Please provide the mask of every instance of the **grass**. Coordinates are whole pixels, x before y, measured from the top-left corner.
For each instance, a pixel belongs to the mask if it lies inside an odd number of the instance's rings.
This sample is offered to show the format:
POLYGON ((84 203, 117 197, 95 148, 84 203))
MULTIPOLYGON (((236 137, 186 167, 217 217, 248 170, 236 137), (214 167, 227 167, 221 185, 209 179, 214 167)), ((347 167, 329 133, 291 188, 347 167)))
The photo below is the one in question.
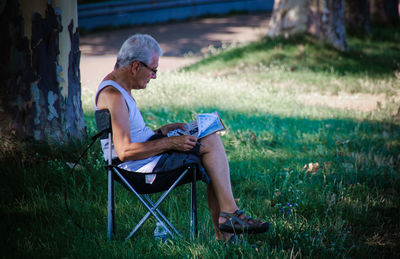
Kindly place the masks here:
POLYGON ((309 91, 315 91, 335 93, 342 91, 353 93, 377 93, 396 94, 399 88, 398 83, 392 80, 394 73, 400 70, 400 48, 397 43, 400 39, 400 32, 398 28, 380 28, 375 34, 367 36, 349 37, 349 44, 350 50, 346 52, 340 52, 318 41, 310 36, 302 35, 285 40, 281 38, 273 39, 266 39, 242 47, 219 51, 210 48, 210 53, 220 53, 203 60, 192 66, 185 69, 187 71, 210 72, 212 76, 220 76, 241 77, 244 70, 247 76, 254 78, 253 82, 260 83, 266 80, 272 83, 288 84, 291 89, 294 80, 296 84, 296 90, 309 91))
MULTIPOLYGON (((400 105, 397 98, 400 88, 399 65, 400 61, 399 28, 378 29, 375 35, 349 37, 350 52, 344 53, 327 47, 307 36, 290 39, 267 39, 244 46, 223 48, 198 63, 181 71, 161 75, 149 85, 146 91, 133 92, 146 121, 153 128, 169 122, 192 120, 197 113, 218 110, 228 129, 222 137, 230 163, 232 183, 239 207, 255 216, 267 219, 271 224, 271 230, 267 233, 255 236, 243 236, 247 243, 235 246, 214 241, 205 196, 205 184, 199 184, 199 238, 191 242, 187 234, 189 227, 189 190, 187 186, 180 187, 169 199, 162 209, 185 235, 183 239, 160 244, 153 240, 154 219, 147 222, 132 240, 124 244, 122 241, 146 210, 118 185, 116 206, 117 228, 116 239, 109 243, 106 239, 106 180, 99 144, 92 148, 81 164, 82 168, 71 173, 67 163, 76 159, 80 145, 63 148, 51 146, 44 149, 25 149, 22 160, 15 155, 2 156, 1 211, 2 257, 29 257, 172 258, 212 258, 231 257, 235 258, 350 257, 396 258, 400 256, 400 132, 400 124, 392 116, 400 105), (308 94, 315 92, 331 96, 345 92, 353 94, 385 95, 385 104, 368 112, 310 105, 297 99, 298 94, 308 94), (64 191, 69 205, 69 214, 64 204, 64 191), (259 248, 255 249, 248 244, 256 244, 259 248)), ((85 89, 83 95, 85 117, 89 135, 96 133, 92 107, 93 94, 85 89)))

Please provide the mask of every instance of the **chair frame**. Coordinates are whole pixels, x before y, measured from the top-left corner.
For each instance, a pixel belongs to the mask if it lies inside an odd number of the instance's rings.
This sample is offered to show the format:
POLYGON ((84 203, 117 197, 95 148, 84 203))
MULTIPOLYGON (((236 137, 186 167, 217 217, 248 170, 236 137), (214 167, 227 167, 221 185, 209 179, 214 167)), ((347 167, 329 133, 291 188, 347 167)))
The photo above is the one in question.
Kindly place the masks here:
MULTIPOLYGON (((125 242, 132 238, 133 236, 147 220, 152 215, 166 230, 169 235, 174 238, 178 237, 181 238, 182 236, 178 231, 158 208, 158 207, 188 172, 192 172, 191 191, 190 230, 190 236, 192 239, 198 236, 197 207, 197 203, 196 198, 197 194, 196 185, 196 167, 192 165, 189 165, 185 167, 180 175, 170 187, 161 196, 155 203, 151 200, 147 194, 142 194, 138 193, 119 171, 117 166, 112 163, 112 149, 110 148, 109 151, 107 162, 108 187, 108 209, 107 216, 108 220, 107 229, 107 236, 109 240, 112 240, 115 233, 115 190, 114 181, 116 176, 120 178, 126 186, 142 203, 146 207, 148 211, 142 218, 125 239, 125 242)), ((110 147, 112 142, 112 135, 111 122, 109 128, 102 130, 108 133, 108 142, 110 147)))

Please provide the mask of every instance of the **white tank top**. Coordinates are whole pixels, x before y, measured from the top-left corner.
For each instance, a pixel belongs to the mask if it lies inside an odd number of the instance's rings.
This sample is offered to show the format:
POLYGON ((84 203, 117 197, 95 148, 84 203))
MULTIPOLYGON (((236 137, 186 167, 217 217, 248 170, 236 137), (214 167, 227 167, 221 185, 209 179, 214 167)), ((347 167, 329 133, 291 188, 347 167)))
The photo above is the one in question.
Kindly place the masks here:
MULTIPOLYGON (((139 110, 134 99, 132 97, 126 90, 113 80, 107 80, 102 82, 101 82, 98 88, 95 99, 95 110, 98 110, 97 103, 98 96, 101 91, 107 86, 111 86, 117 89, 123 96, 128 107, 129 113, 130 130, 131 142, 134 143, 146 142, 149 138, 155 134, 154 131, 147 127, 139 110)), ((118 167, 129 171, 140 172, 152 172, 152 171, 162 155, 157 155, 145 159, 139 160, 133 160, 122 163, 118 167)), ((106 161, 109 148, 108 145, 107 140, 102 140, 101 143, 104 156, 106 161)), ((117 158, 117 155, 114 149, 114 146, 112 146, 112 159, 117 158)))

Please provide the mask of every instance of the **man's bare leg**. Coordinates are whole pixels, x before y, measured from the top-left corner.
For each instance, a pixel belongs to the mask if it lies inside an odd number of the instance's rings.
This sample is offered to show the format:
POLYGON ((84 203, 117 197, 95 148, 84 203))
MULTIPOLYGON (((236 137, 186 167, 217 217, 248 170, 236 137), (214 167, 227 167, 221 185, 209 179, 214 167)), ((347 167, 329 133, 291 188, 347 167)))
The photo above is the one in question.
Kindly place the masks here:
POLYGON ((207 188, 207 198, 217 239, 229 239, 233 234, 220 232, 217 224, 223 223, 226 219, 218 216, 221 211, 231 213, 237 210, 238 208, 234 199, 231 186, 229 166, 224 147, 218 135, 214 134, 206 137, 201 141, 201 150, 202 162, 211 179, 211 182, 207 188))
POLYGON ((218 202, 216 198, 216 196, 211 183, 207 186, 207 199, 213 225, 215 233, 216 239, 219 240, 223 239, 223 237, 220 232, 218 228, 218 221, 220 210, 218 202))
POLYGON ((226 212, 235 212, 238 208, 233 197, 230 179, 229 165, 227 159, 223 145, 218 135, 213 134, 206 137, 201 140, 201 147, 200 149, 203 166, 209 175, 211 179, 212 186, 214 190, 220 210, 226 212))
MULTIPOLYGON (((234 234, 219 231, 218 225, 226 222, 227 218, 219 216, 220 212, 232 213, 238 210, 237 206, 232 193, 230 178, 229 166, 224 147, 221 140, 217 134, 212 134, 202 139, 200 151, 203 165, 211 179, 211 184, 208 185, 207 194, 208 202, 217 239, 222 239, 227 240, 234 234)), ((256 224, 265 227, 265 223, 249 219, 248 224, 256 224)), ((246 214, 241 214, 240 218, 246 221, 246 214)))
POLYGON ((208 204, 210 211, 214 230, 216 239, 219 240, 226 240, 230 239, 233 235, 232 233, 221 232, 218 228, 219 222, 219 216, 220 210, 218 202, 212 184, 210 183, 207 187, 207 198, 208 204))

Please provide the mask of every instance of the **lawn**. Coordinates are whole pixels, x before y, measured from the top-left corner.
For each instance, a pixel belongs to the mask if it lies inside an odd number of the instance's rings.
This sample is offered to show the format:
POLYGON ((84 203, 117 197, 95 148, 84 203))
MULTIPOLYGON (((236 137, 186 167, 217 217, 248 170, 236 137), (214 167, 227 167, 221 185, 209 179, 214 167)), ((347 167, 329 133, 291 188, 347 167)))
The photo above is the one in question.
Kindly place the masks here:
MULTIPOLYGON (((189 237, 189 186, 180 186, 161 208, 184 234, 184 238, 161 243, 153 240, 154 220, 149 220, 133 239, 124 244, 123 239, 146 210, 120 186, 116 186, 117 199, 116 204, 117 232, 115 240, 108 242, 106 236, 106 210, 107 184, 99 143, 93 147, 77 169, 71 172, 66 162, 72 162, 85 147, 79 144, 61 149, 56 146, 26 150, 22 160, 16 155, 2 156, 1 209, 2 253, 4 257, 137 258, 215 258, 232 257, 236 258, 353 257, 394 258, 400 255, 400 122, 394 117, 400 104, 400 28, 380 28, 369 36, 349 35, 349 52, 340 52, 307 36, 301 36, 290 39, 266 39, 243 46, 227 46, 221 49, 210 49, 210 54, 196 64, 176 72, 161 74, 151 82, 146 90, 133 93, 148 125, 153 128, 169 122, 181 121, 190 122, 198 113, 217 111, 229 129, 221 134, 230 163, 233 192, 240 208, 252 215, 270 221, 271 229, 268 233, 252 236, 243 236, 240 246, 214 241, 205 195, 205 184, 198 183, 199 237, 192 242, 189 237), (361 95, 371 105, 361 110, 354 104, 361 95), (348 97, 348 106, 330 104, 348 97)), ((94 135, 96 131, 92 106, 93 92, 84 89, 82 95, 88 135, 94 135)))

